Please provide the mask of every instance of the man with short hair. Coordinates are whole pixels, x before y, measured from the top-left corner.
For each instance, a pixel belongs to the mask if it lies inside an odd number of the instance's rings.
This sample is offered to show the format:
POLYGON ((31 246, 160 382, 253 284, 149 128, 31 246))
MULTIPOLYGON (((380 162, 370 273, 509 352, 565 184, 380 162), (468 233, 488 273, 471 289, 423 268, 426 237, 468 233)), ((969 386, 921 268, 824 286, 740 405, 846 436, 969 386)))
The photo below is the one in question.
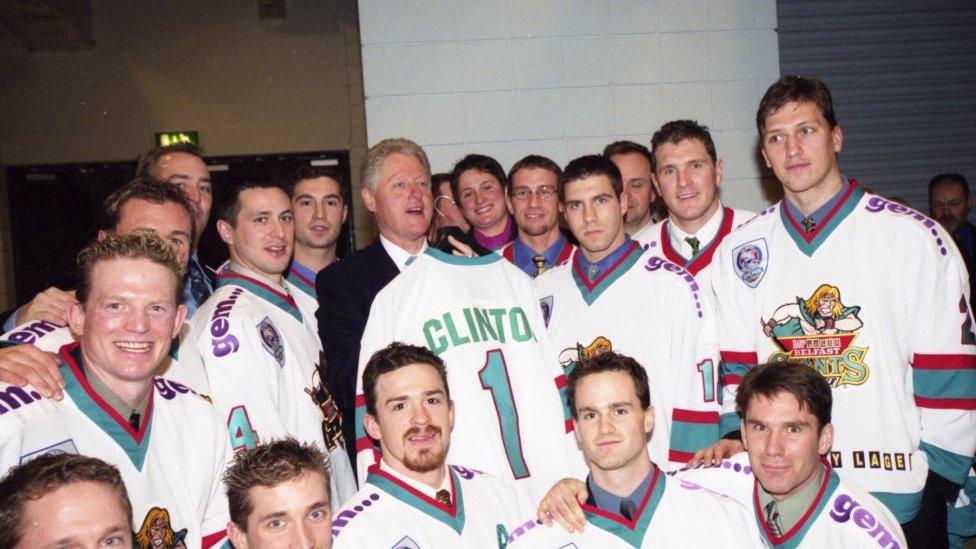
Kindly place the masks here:
POLYGON ((970 292, 970 307, 972 311, 976 302, 976 228, 967 218, 973 202, 968 181, 961 173, 944 173, 935 176, 929 181, 928 190, 930 215, 950 233, 962 256, 969 274, 970 292))
POLYGON ((573 508, 568 521, 560 514, 555 517, 570 533, 559 527, 552 527, 548 512, 556 502, 549 495, 539 506, 539 519, 510 524, 498 537, 513 547, 700 547, 756 547, 759 541, 745 508, 728 499, 691 484, 668 478, 649 456, 647 441, 655 425, 655 413, 645 368, 629 357, 611 351, 583 360, 569 375, 568 395, 576 439, 584 454, 589 471, 584 488, 578 480, 567 480, 579 493, 579 500, 569 501, 573 508))
POLYGON ((721 429, 728 439, 700 454, 709 462, 736 449, 741 420, 732 405, 741 377, 759 362, 799 361, 819 371, 833 386, 835 429, 830 457, 831 465, 883 502, 903 525, 911 546, 945 546, 946 503, 954 500, 976 453, 976 338, 973 331, 963 263, 948 234, 935 222, 902 205, 871 194, 841 174, 837 156, 843 146, 843 133, 835 118, 831 94, 821 81, 786 75, 767 89, 756 116, 764 159, 783 185, 784 199, 726 237, 716 255, 711 279, 717 299, 725 391, 721 429))
POLYGON ((413 141, 397 138, 382 140, 367 151, 361 172, 363 181, 362 196, 366 208, 374 213, 380 234, 369 246, 322 270, 316 278, 319 307, 316 313, 321 341, 327 365, 325 382, 343 417, 343 436, 349 457, 355 465, 356 426, 351 419, 355 417, 355 400, 361 340, 374 296, 406 267, 407 262, 425 250, 427 245, 425 236, 431 220, 433 198, 431 193, 429 163, 423 149, 413 141))
POLYGON ((295 236, 294 253, 286 279, 298 288, 302 294, 311 298, 313 312, 318 307, 315 289, 315 278, 320 271, 335 261, 338 240, 343 226, 346 221, 348 210, 338 172, 335 168, 307 166, 299 170, 292 179, 287 190, 291 198, 294 216, 295 236))
POLYGON ((532 509, 533 504, 519 488, 485 473, 446 463, 455 416, 444 361, 425 348, 395 342, 373 354, 362 374, 366 412, 364 426, 370 437, 380 442, 383 459, 371 466, 360 491, 335 514, 333 532, 336 548, 384 547, 497 547, 496 525, 512 522, 532 509))
POLYGON ((690 120, 677 120, 666 123, 651 138, 652 181, 667 207, 668 217, 650 227, 638 240, 647 248, 689 271, 703 288, 709 288, 710 284, 707 278, 713 254, 725 237, 734 229, 756 214, 723 206, 719 197, 719 188, 722 182, 722 161, 717 156, 714 143, 707 127, 690 120))
POLYGON ((656 192, 652 181, 653 173, 652 167, 653 159, 649 150, 644 146, 632 141, 622 140, 611 143, 604 148, 603 156, 611 160, 620 170, 628 205, 624 217, 625 231, 633 238, 643 244, 650 227, 656 222, 655 211, 656 192))
POLYGON ((498 250, 516 238, 517 230, 506 206, 506 194, 509 188, 509 181, 501 165, 493 158, 478 154, 469 154, 457 163, 452 170, 452 191, 465 218, 471 225, 470 233, 478 244, 490 250, 498 250))
POLYGON ((76 453, 100 458, 119 468, 131 498, 134 515, 133 530, 163 532, 186 540, 187 545, 208 547, 224 538, 227 519, 226 503, 220 491, 219 476, 229 456, 223 431, 209 402, 180 383, 154 376, 182 325, 186 308, 177 301, 184 271, 171 246, 152 234, 109 235, 92 243, 78 255, 78 301, 68 309, 69 325, 80 341, 64 346, 59 352, 66 396, 60 403, 45 399, 29 386, 23 389, 0 384, 0 471, 46 453, 76 453))
POLYGON ((294 227, 291 201, 282 188, 270 183, 253 182, 240 185, 217 209, 217 230, 229 249, 230 261, 218 276, 218 288, 200 309, 201 313, 191 321, 189 333, 180 348, 179 367, 198 377, 198 383, 206 385, 218 415, 225 421, 231 448, 236 451, 249 449, 278 437, 292 436, 303 442, 313 442, 330 455, 334 501, 342 502, 355 490, 355 481, 340 438, 341 429, 338 415, 322 385, 321 346, 316 335, 315 316, 294 296, 300 291, 284 278, 293 247, 294 227))
POLYGON ((651 458, 667 471, 684 465, 701 444, 718 439, 718 409, 716 394, 718 356, 710 301, 691 275, 671 262, 645 250, 624 231, 622 219, 628 200, 615 164, 601 155, 578 157, 566 166, 558 188, 567 223, 580 244, 570 260, 534 280, 552 343, 565 372, 569 373, 582 359, 612 350, 633 356, 646 367, 652 385, 657 427, 649 445, 651 458))
POLYGON ((510 185, 507 200, 508 210, 512 215, 518 230, 518 235, 513 242, 503 247, 500 254, 533 278, 563 262, 567 261, 575 248, 560 231, 559 220, 558 184, 562 171, 551 159, 536 155, 528 155, 514 164, 508 174, 510 185))
POLYGON ((233 462, 224 475, 231 520, 228 524, 228 536, 236 549, 303 548, 329 549, 331 545, 331 513, 328 465, 326 456, 313 444, 303 444, 290 437, 273 441, 236 454, 233 462))
POLYGON ((187 306, 188 318, 192 318, 196 310, 209 296, 213 291, 213 286, 197 255, 197 248, 201 236, 208 225, 213 198, 213 190, 209 170, 202 158, 199 148, 191 143, 180 143, 162 147, 157 147, 144 154, 139 158, 135 177, 150 178, 172 184, 179 188, 191 203, 193 210, 194 231, 191 254, 188 264, 188 274, 183 291, 183 301, 187 306))
POLYGON ((83 547, 132 546, 132 510, 126 490, 118 469, 98 459, 74 454, 52 454, 41 456, 14 467, 0 481, 0 546, 12 549, 62 546, 83 547))

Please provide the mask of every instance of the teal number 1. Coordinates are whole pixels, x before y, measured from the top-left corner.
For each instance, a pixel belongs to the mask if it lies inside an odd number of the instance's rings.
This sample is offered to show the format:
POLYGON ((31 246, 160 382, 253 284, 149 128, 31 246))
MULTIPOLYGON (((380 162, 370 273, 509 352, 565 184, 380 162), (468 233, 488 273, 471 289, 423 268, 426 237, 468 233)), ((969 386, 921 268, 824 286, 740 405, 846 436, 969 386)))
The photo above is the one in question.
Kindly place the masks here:
POLYGON ((228 432, 231 445, 234 451, 246 450, 251 449, 257 446, 259 441, 258 434, 253 429, 244 406, 236 406, 231 411, 228 418, 228 432))
POLYGON ((710 402, 714 400, 715 396, 714 379, 715 381, 713 360, 707 359, 698 364, 697 367, 698 372, 702 375, 703 391, 703 398, 704 402, 710 402))
POLYGON ((479 372, 479 377, 483 389, 490 391, 499 421, 499 426, 509 464, 516 480, 530 476, 527 465, 523 456, 518 421, 518 413, 514 400, 506 364, 502 350, 496 349, 487 352, 485 365, 479 372))

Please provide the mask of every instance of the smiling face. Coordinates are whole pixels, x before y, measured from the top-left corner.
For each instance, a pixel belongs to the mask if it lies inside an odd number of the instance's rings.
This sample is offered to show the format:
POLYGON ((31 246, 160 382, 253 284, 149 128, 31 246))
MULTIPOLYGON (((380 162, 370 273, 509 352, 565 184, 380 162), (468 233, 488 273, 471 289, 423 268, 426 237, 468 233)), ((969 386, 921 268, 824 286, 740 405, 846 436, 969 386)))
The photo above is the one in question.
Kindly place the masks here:
POLYGON ((173 271, 148 259, 109 259, 99 261, 92 267, 89 292, 84 304, 70 303, 68 311, 69 324, 73 332, 79 335, 81 349, 86 368, 93 369, 111 390, 118 384, 149 383, 154 372, 167 355, 173 338, 177 335, 184 319, 186 308, 177 302, 177 284, 173 271))
POLYGON ((198 241, 208 223, 213 201, 212 184, 207 166, 200 158, 192 154, 181 152, 172 152, 160 157, 156 167, 154 177, 159 180, 176 185, 189 200, 194 210, 195 242, 198 241))
POLYGON ((650 207, 655 198, 655 193, 652 183, 651 165, 647 157, 637 151, 612 155, 610 159, 620 170, 624 191, 627 195, 627 208, 625 212, 625 224, 635 230, 640 228, 650 221, 651 214, 650 207))
POLYGON ((843 135, 839 126, 832 128, 814 102, 789 102, 765 118, 762 134, 762 153, 768 167, 772 169, 784 188, 784 194, 795 204, 810 204, 816 207, 824 203, 840 190, 842 183, 837 157, 842 147, 843 135))
POLYGON ((722 163, 713 161, 703 142, 697 139, 686 139, 676 143, 665 142, 654 151, 657 169, 654 179, 668 209, 670 218, 686 233, 695 234, 715 213, 719 207, 718 191, 722 175, 722 163))
POLYGON ((748 452, 750 463, 759 482, 766 491, 778 501, 798 492, 815 479, 821 463, 820 457, 830 449, 833 432, 832 423, 819 430, 819 420, 809 410, 800 407, 800 403, 792 393, 780 392, 770 398, 758 394, 752 398, 740 426, 743 434, 743 442, 748 452))
POLYGON ((294 239, 294 227, 291 203, 284 191, 278 188, 251 188, 240 191, 238 197, 240 208, 234 227, 222 220, 218 221, 217 228, 222 240, 228 244, 231 260, 239 265, 276 282, 280 282, 282 277, 281 273, 286 269, 291 258, 294 239))
POLYGON ((23 534, 15 549, 65 547, 80 548, 133 547, 131 527, 123 504, 110 486, 92 481, 82 481, 63 485, 37 499, 31 500, 24 505, 21 530, 23 534))
POLYGON ((564 187, 564 196, 563 209, 569 226, 587 260, 593 263, 601 260, 623 244, 626 238, 623 226, 623 213, 627 206, 627 195, 622 193, 618 199, 608 176, 603 175, 595 175, 566 183, 564 187))
POLYGON ((235 547, 242 549, 311 548, 328 549, 332 546, 329 495, 323 474, 313 471, 307 471, 299 476, 271 487, 258 485, 248 489, 248 497, 253 509, 247 519, 246 532, 232 522, 228 524, 228 533, 235 547))
POLYGON ((458 179, 458 198, 461 209, 468 222, 481 232, 488 236, 494 236, 502 232, 505 226, 507 213, 504 187, 492 174, 475 169, 468 169, 461 173, 458 179))
POLYGON ((654 425, 653 405, 644 410, 639 400, 634 382, 625 371, 606 371, 585 376, 576 384, 575 403, 577 419, 574 419, 575 437, 591 470, 597 476, 603 472, 627 470, 646 467, 649 462, 647 450, 647 439, 654 425))
POLYGON ((410 155, 396 153, 391 155, 384 161, 375 190, 364 186, 362 195, 366 208, 375 214, 380 233, 396 245, 410 252, 418 251, 422 245, 431 219, 433 198, 431 192, 430 175, 418 158, 410 155))
POLYGON ((428 364, 412 364, 380 375, 377 379, 375 387, 376 415, 366 414, 364 424, 367 432, 371 437, 380 440, 384 462, 397 471, 411 478, 423 479, 423 474, 443 468, 450 441, 450 435, 454 422, 453 404, 448 399, 445 387, 436 369, 428 364))
POLYGON ((556 174, 546 168, 531 167, 520 169, 512 175, 511 188, 511 195, 509 199, 509 205, 519 231, 526 235, 535 237, 558 232, 558 223, 559 203, 557 194, 558 184, 558 178, 556 174))
POLYGON ((335 246, 347 214, 347 208, 342 199, 339 183, 332 178, 324 176, 300 181, 294 187, 292 200, 295 228, 295 245, 300 248, 329 248, 335 246))

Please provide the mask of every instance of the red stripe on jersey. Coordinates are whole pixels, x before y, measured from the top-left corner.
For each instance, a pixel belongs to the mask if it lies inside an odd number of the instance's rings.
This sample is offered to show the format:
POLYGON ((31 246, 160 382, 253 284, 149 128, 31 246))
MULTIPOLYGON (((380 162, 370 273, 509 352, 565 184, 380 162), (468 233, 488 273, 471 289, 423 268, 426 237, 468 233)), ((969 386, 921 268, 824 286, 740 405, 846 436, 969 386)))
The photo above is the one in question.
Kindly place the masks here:
POLYGON ((221 530, 221 531, 206 535, 202 539, 202 548, 205 549, 216 546, 218 542, 219 542, 227 537, 226 530, 221 530))
POLYGON ((372 440, 368 437, 364 437, 356 439, 356 449, 358 453, 365 450, 369 450, 373 449, 373 444, 372 440))
POLYGON ((698 411, 675 408, 672 413, 672 420, 689 423, 708 424, 719 424, 719 413, 716 411, 698 411))
POLYGON ((574 431, 574 426, 573 421, 572 419, 568 419, 566 420, 565 421, 565 427, 566 433, 570 433, 574 431))
POLYGON ((973 410, 976 410, 976 399, 952 398, 934 398, 922 397, 915 395, 914 400, 917 405, 924 408, 935 409, 973 410))
POLYGON ((568 385, 568 383, 567 379, 565 375, 559 374, 555 379, 555 383, 558 389, 562 389, 568 385))
POLYGON ((720 353, 722 361, 727 362, 734 362, 750 364, 758 364, 758 356, 756 352, 724 351, 720 353))
POLYGON ((726 386, 737 385, 741 383, 741 376, 733 375, 725 375, 723 378, 723 385, 726 386))
POLYGON ((670 462, 686 463, 691 460, 695 453, 690 452, 675 450, 671 449, 673 450, 669 450, 669 454, 668 458, 670 462))
POLYGON ((357 394, 355 398, 355 407, 361 407, 365 408, 366 404, 365 394, 357 394))
POLYGON ((976 355, 962 354, 919 354, 915 353, 912 362, 913 367, 921 369, 941 370, 962 369, 976 369, 976 355))

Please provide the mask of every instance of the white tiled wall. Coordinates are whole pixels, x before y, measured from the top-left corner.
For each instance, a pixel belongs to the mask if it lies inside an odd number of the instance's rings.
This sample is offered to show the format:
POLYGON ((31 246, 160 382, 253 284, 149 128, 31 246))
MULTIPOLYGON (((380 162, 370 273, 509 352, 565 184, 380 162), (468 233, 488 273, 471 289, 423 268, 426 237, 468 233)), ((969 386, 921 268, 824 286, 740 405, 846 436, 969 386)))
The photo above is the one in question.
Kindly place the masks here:
POLYGON ((579 155, 600 152, 605 144, 618 139, 631 139, 648 145, 651 133, 667 120, 690 117, 710 127, 725 168, 724 199, 733 206, 758 209, 765 205, 759 182, 761 166, 753 117, 763 90, 779 76, 775 0, 359 0, 368 140, 371 145, 384 137, 403 136, 416 140, 426 148, 435 171, 448 171, 459 158, 472 151, 495 156, 506 168, 527 153, 545 154, 562 164, 579 155))

